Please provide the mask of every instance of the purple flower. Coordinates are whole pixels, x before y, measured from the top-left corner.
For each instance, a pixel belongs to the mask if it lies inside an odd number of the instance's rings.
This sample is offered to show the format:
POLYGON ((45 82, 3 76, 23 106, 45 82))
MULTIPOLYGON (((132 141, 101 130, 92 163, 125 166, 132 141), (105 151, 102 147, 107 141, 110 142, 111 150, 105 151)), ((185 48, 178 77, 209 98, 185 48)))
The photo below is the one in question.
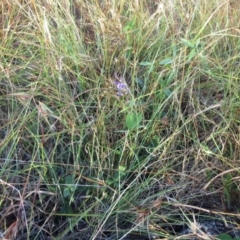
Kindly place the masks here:
POLYGON ((117 96, 123 96, 130 93, 130 90, 125 81, 123 77, 118 77, 116 73, 114 75, 117 80, 114 80, 113 83, 114 84, 117 91, 117 96))

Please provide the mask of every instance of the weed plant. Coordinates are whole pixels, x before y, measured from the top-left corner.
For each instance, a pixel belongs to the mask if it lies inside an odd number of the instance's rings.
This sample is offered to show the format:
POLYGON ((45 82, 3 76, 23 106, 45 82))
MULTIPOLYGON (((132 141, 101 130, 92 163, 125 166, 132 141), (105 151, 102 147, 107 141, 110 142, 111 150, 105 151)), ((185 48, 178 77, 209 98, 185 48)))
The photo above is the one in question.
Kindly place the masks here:
POLYGON ((240 137, 239 131, 240 93, 239 77, 240 73, 240 37, 239 20, 240 12, 237 0, 184 1, 138 0, 133 1, 119 0, 79 0, 45 1, 1 0, 0 16, 0 162, 0 204, 2 237, 13 239, 53 239, 57 240, 66 239, 169 239, 180 238, 178 229, 185 224, 193 229, 193 236, 204 239, 194 220, 204 215, 212 219, 238 216, 239 207, 240 137), (123 85, 116 85, 116 80, 121 80, 123 85), (116 87, 124 86, 124 92, 116 87))

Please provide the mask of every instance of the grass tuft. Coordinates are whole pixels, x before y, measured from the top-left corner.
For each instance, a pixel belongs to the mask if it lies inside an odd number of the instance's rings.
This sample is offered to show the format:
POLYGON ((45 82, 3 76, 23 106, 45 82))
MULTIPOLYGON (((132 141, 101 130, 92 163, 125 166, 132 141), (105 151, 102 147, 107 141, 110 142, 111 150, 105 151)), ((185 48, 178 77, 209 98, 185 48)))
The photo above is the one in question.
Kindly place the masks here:
POLYGON ((0 19, 0 159, 1 163, 0 176, 0 237, 12 239, 165 239, 181 238, 181 229, 187 226, 195 230, 195 237, 206 239, 206 234, 196 231, 196 218, 218 219, 222 217, 227 221, 237 222, 239 209, 239 130, 240 88, 238 83, 240 74, 239 8, 235 0, 191 1, 157 1, 153 0, 131 1, 50 1, 46 3, 39 1, 17 1, 1 2, 0 19))

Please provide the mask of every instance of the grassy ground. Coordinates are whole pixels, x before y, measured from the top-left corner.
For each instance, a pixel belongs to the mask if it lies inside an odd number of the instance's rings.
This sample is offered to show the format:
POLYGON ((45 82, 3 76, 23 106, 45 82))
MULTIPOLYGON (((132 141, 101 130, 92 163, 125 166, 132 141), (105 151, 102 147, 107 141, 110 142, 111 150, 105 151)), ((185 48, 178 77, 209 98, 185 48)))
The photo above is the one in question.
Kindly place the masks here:
MULTIPOLYGON (((124 0, 32 1, 15 0, 1 1, 0 13, 0 134, 1 138, 0 147, 0 197, 1 227, 4 238, 31 239, 175 239, 183 223, 194 229, 198 227, 194 220, 204 215, 213 218, 238 216, 239 205, 240 139, 239 131, 240 93, 239 77, 240 73, 240 37, 238 0, 181 1, 141 0, 128 1, 124 0), (125 91, 117 88, 123 86, 125 91)), ((198 239, 206 238, 203 233, 197 232, 198 239)))

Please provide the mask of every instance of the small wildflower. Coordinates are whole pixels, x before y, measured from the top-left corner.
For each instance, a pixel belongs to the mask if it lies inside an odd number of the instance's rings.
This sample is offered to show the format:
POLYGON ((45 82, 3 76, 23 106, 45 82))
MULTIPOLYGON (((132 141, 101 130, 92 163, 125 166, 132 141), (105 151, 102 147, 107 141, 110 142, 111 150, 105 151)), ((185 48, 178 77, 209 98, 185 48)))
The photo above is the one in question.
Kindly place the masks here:
POLYGON ((130 90, 123 77, 118 77, 116 73, 114 74, 115 80, 113 81, 113 85, 114 84, 117 91, 117 96, 122 96, 126 95, 130 93, 130 90))

